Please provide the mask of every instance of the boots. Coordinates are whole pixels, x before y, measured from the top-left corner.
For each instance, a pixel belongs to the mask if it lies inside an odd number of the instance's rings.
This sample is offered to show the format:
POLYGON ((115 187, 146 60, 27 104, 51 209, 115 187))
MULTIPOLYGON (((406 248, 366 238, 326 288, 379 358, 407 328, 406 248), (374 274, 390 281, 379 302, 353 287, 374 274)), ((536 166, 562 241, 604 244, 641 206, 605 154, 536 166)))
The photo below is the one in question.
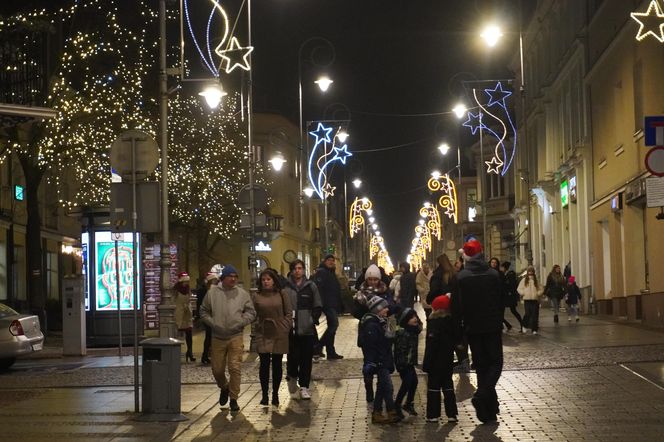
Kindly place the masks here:
POLYGON ((268 392, 265 390, 263 390, 262 394, 262 398, 260 402, 260 405, 263 406, 267 406, 269 405, 268 396, 268 392))
POLYGON ((389 422, 387 423, 396 423, 404 419, 404 418, 403 414, 398 413, 396 410, 392 410, 387 412, 387 418, 389 422))
POLYGON ((554 317, 554 323, 558 323, 559 322, 559 318, 557 314, 555 314, 554 317))
POLYGON ((380 411, 374 411, 372 414, 371 420, 372 424, 386 424, 391 423, 391 422, 390 418, 386 416, 380 411))

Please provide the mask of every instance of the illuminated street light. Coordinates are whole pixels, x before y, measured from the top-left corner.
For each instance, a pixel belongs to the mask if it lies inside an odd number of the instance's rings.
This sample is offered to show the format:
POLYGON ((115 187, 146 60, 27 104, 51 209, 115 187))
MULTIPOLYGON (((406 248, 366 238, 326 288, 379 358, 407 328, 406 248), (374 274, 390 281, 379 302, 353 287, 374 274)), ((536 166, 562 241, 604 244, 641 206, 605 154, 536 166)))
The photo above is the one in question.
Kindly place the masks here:
POLYGON ((467 107, 462 103, 458 103, 452 110, 456 116, 456 117, 460 119, 464 117, 465 116, 467 111, 467 107))
POLYGON ((439 145, 438 149, 441 153, 442 155, 446 155, 449 151, 450 150, 450 146, 446 143, 443 143, 439 145))
POLYGON ((220 84, 216 83, 217 84, 207 86, 204 90, 199 93, 199 96, 202 96, 205 100, 207 105, 212 109, 216 109, 220 104, 222 99, 227 93, 225 92, 220 84))
POLYGON ((433 171, 431 174, 432 177, 437 180, 441 177, 441 173, 440 172, 436 170, 437 171, 433 171))
POLYGON ((267 162, 271 163, 275 171, 280 171, 282 168, 283 164, 288 161, 284 158, 284 157, 281 152, 277 151, 273 157, 267 162))
POLYGON ((341 143, 345 143, 349 136, 349 135, 346 131, 342 130, 336 136, 339 140, 341 143))
POLYGON ((328 90, 330 86, 333 82, 329 77, 324 76, 322 77, 321 77, 317 80, 315 82, 319 87, 322 92, 326 92, 328 90))
POLYGON ((480 35, 485 41, 489 47, 493 47, 497 44, 499 40, 503 35, 503 34, 499 27, 495 25, 489 25, 484 29, 480 35))
POLYGON ((303 189, 303 193, 309 198, 311 198, 314 192, 314 189, 310 187, 307 187, 303 189))
POLYGON ((360 188, 361 184, 362 184, 362 180, 358 178, 357 178, 353 180, 352 183, 353 184, 355 188, 360 188))

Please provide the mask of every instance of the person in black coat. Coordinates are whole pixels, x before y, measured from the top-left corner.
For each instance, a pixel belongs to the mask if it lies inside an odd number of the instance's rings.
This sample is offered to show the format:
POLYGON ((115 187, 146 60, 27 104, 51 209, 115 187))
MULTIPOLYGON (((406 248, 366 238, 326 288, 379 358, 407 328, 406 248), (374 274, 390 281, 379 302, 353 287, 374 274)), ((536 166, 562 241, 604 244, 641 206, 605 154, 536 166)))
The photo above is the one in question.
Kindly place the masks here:
POLYGON ((581 293, 579 287, 577 286, 575 276, 570 275, 568 279, 567 295, 565 297, 565 301, 568 306, 568 322, 571 322, 572 315, 575 315, 575 321, 579 322, 578 305, 581 299, 581 293))
POLYGON ((499 405, 495 387, 501 375, 503 366, 502 325, 504 309, 502 282, 497 271, 489 267, 482 253, 482 246, 478 240, 473 239, 466 242, 463 247, 465 263, 464 269, 457 274, 452 284, 452 316, 456 324, 463 324, 469 343, 478 380, 478 386, 472 401, 478 419, 484 423, 494 421, 499 411, 499 405))
POLYGON ((395 405, 398 415, 403 415, 401 410, 405 410, 412 416, 417 415, 414 405, 414 399, 418 384, 418 380, 415 367, 418 363, 418 347, 419 335, 422 330, 422 324, 415 310, 406 308, 399 317, 399 326, 396 331, 394 342, 394 359, 396 368, 399 373, 401 380, 401 385, 395 399, 395 405), (402 407, 403 398, 407 398, 404 406, 402 407))
MULTIPOLYGON (((512 270, 510 270, 511 262, 506 261, 501 264, 501 269, 504 276, 505 289, 504 300, 504 307, 510 309, 510 311, 519 323, 520 331, 518 332, 523 333, 523 320, 517 309, 517 307, 519 300, 519 295, 517 291, 518 283, 518 279, 516 273, 512 270)), ((511 330, 511 326, 507 328, 511 330)), ((505 322, 510 323, 505 320, 505 322)))
POLYGON ((375 295, 368 303, 369 311, 360 322, 358 332, 358 344, 362 349, 364 357, 363 375, 377 375, 378 380, 372 416, 372 424, 394 423, 399 421, 400 417, 395 409, 395 404, 393 398, 393 387, 390 375, 395 370, 392 352, 392 341, 393 337, 388 326, 387 317, 389 313, 387 300, 375 295), (383 415, 382 410, 384 402, 387 416, 383 415))
POLYGON ((417 294, 416 281, 416 274, 410 271, 410 264, 406 262, 402 262, 400 265, 400 270, 402 274, 399 284, 399 302, 402 308, 413 308, 417 294))
POLYGON ((339 281, 336 276, 336 259, 332 254, 325 256, 325 258, 314 275, 313 280, 317 286, 320 294, 323 306, 323 312, 326 318, 327 328, 321 337, 318 345, 314 352, 319 356, 322 352, 322 346, 326 347, 328 361, 344 358, 335 351, 335 336, 339 325, 338 316, 342 311, 341 288, 339 281))
POLYGON ((445 414, 450 422, 456 422, 458 413, 452 375, 453 371, 454 349, 458 340, 459 332, 454 330, 455 325, 450 314, 450 297, 441 294, 432 301, 433 311, 427 321, 426 345, 422 369, 428 374, 427 381, 427 395, 426 416, 427 422, 437 422, 441 415, 441 389, 444 397, 445 414))

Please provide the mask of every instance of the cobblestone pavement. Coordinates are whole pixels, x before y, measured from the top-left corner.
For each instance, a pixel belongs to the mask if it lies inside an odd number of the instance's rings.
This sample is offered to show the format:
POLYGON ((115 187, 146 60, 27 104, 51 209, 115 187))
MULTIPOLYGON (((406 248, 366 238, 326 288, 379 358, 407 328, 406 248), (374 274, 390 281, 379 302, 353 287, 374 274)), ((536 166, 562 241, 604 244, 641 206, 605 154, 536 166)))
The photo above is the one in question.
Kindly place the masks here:
MULTIPOLYGON (((193 363, 182 365, 182 411, 189 420, 178 423, 152 423, 135 421, 133 389, 133 358, 117 356, 22 360, 11 370, 0 375, 0 423, 6 440, 245 440, 488 440, 598 440, 661 440, 660 434, 664 426, 664 333, 583 316, 581 322, 553 324, 550 312, 543 311, 541 334, 537 336, 512 331, 504 335, 505 369, 497 388, 502 408, 497 425, 480 425, 470 402, 476 383, 475 374, 456 374, 454 378, 460 414, 459 423, 426 423, 424 418, 426 376, 421 374, 415 404, 420 413, 397 425, 379 426, 370 424, 360 375, 361 353, 355 344, 357 321, 350 317, 343 317, 337 337, 337 351, 346 357, 340 361, 322 361, 314 366, 311 401, 289 400, 285 384, 281 388, 282 405, 267 409, 259 406, 260 388, 257 382, 258 367, 253 354, 248 354, 243 366, 243 382, 239 414, 231 414, 217 405, 218 390, 214 384, 209 366, 193 363)), ((195 341, 195 351, 201 346, 200 336, 195 341)), ((399 385, 399 377, 394 377, 395 388, 399 385)))

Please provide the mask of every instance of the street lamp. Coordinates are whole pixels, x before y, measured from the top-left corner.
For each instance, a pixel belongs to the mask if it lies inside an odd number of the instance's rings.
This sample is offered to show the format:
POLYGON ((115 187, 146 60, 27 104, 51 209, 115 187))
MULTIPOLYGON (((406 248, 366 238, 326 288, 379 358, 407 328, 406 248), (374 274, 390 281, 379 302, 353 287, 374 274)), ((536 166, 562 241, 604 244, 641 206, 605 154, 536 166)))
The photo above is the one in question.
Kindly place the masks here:
POLYGON ((282 168, 283 164, 287 162, 287 161, 284 157, 281 152, 277 151, 273 157, 267 162, 271 163, 271 164, 275 171, 280 171, 282 168))
MULTIPOLYGON (((530 153, 527 144, 526 112, 525 105, 526 91, 524 65, 523 34, 521 20, 519 20, 519 50, 520 72, 520 96, 522 116, 521 121, 522 121, 524 134, 521 138, 522 142, 521 150, 525 152, 525 158, 526 166, 523 171, 525 178, 523 180, 526 186, 526 200, 527 205, 526 222, 527 235, 526 256, 527 262, 529 266, 533 266, 532 243, 531 218, 530 173, 530 153)), ((494 47, 500 38, 504 35, 498 27, 494 25, 488 25, 480 35, 486 42, 489 47, 494 47)), ((520 10, 520 17, 522 15, 520 10)))
POLYGON ((463 103, 458 103, 452 110, 453 112, 459 119, 463 118, 466 114, 467 110, 467 108, 463 103))
POLYGON ((438 179, 441 177, 441 173, 439 171, 435 170, 434 171, 430 173, 432 177, 437 180, 438 179))
POLYGON ((345 143, 349 136, 349 134, 344 130, 342 130, 336 135, 337 137, 341 143, 345 143))
POLYGON ((227 95, 227 94, 219 83, 215 83, 204 88, 198 95, 204 98, 208 106, 212 109, 216 109, 219 105, 223 97, 227 95))
POLYGON ((322 92, 326 92, 329 88, 330 86, 333 82, 334 81, 329 78, 330 77, 324 76, 316 80, 314 83, 316 83, 319 87, 322 92))
POLYGON ((314 189, 310 187, 307 187, 303 189, 303 192, 306 197, 310 198, 313 196, 314 190, 314 189))
POLYGON ((439 145, 438 149, 441 153, 442 155, 446 155, 450 149, 450 147, 447 143, 443 143, 439 145))
POLYGON ((352 181, 353 186, 357 189, 359 189, 362 183, 362 180, 358 178, 357 178, 352 181))

